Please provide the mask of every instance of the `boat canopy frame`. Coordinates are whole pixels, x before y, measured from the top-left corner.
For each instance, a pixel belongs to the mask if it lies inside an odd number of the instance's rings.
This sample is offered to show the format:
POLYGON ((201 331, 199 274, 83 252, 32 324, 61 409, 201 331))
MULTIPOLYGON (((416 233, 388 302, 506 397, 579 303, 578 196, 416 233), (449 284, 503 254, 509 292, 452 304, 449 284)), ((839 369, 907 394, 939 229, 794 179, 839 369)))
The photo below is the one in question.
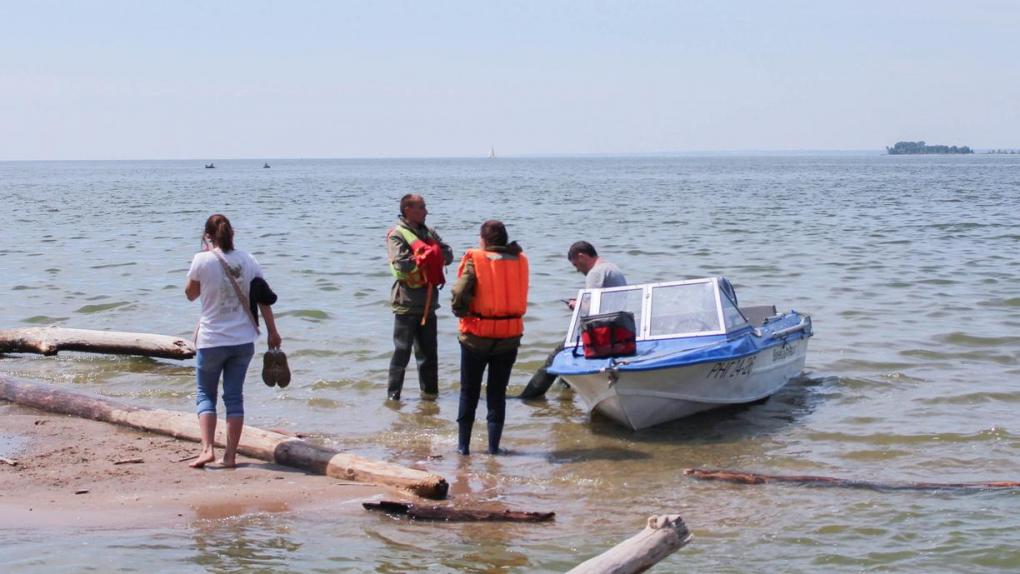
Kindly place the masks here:
MULTIPOLYGON (((720 283, 725 280, 719 276, 687 280, 640 284, 606 288, 580 289, 577 295, 575 308, 566 335, 564 343, 565 348, 576 347, 579 343, 579 324, 584 317, 621 310, 608 295, 641 291, 640 313, 635 313, 637 331, 636 340, 643 341, 725 335, 735 331, 753 328, 747 318, 732 299, 724 293, 720 283), (656 290, 673 287, 684 287, 693 285, 706 285, 712 287, 714 300, 714 326, 701 321, 705 328, 694 330, 683 330, 673 331, 656 328, 653 335, 652 306, 656 290)), ((702 307, 707 310, 707 305, 702 307)))

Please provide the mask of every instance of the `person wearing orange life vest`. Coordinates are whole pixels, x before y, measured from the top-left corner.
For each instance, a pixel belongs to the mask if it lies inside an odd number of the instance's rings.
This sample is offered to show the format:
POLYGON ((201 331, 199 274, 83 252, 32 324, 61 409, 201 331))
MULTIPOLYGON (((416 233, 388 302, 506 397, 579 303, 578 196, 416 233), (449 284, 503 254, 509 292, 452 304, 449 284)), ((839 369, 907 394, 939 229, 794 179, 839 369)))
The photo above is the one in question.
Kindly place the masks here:
POLYGON ((453 252, 434 229, 424 224, 428 213, 423 196, 408 193, 400 200, 400 218, 387 235, 387 245, 390 270, 395 278, 391 291, 391 305, 394 316, 394 350, 389 367, 387 395, 389 400, 400 400, 406 369, 413 348, 418 368, 419 384, 423 400, 435 400, 438 395, 438 373, 436 311, 438 307, 438 289, 445 282, 443 267, 453 262, 453 252))
POLYGON ((506 390, 524 330, 523 317, 526 312, 529 280, 528 261, 517 241, 509 243, 504 223, 490 219, 481 225, 480 246, 465 253, 458 269, 458 278, 452 290, 452 305, 455 316, 460 317, 459 336, 461 351, 460 397, 458 415, 458 452, 463 455, 470 455, 470 442, 484 371, 488 368, 486 395, 489 453, 498 454, 505 418, 506 390))

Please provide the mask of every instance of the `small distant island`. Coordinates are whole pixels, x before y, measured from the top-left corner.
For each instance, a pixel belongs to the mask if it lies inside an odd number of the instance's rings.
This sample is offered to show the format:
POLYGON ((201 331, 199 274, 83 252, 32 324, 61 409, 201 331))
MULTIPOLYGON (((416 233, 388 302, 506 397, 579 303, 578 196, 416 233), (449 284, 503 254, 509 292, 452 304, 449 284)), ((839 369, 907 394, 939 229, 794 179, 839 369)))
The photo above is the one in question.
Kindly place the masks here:
POLYGON ((902 141, 897 143, 892 147, 886 147, 887 153, 891 155, 924 154, 974 154, 973 150, 967 146, 926 145, 924 141, 911 142, 907 141, 902 141))

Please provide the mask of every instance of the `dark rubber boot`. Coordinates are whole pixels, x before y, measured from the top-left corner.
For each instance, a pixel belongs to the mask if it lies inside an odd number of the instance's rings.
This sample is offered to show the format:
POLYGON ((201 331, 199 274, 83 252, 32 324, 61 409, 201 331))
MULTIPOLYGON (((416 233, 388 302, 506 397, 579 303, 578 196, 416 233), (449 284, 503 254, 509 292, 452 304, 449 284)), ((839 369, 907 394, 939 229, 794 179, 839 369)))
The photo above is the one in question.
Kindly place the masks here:
POLYGON ((499 447, 503 428, 503 424, 493 423, 488 423, 488 452, 491 454, 499 454, 500 451, 499 447))
POLYGON ((547 357, 542 367, 540 367, 529 381, 525 388, 517 398, 526 399, 535 399, 544 396, 556 379, 557 375, 550 374, 546 371, 553 363, 558 353, 564 349, 564 344, 560 343, 547 357))
POLYGON ((387 395, 390 400, 399 400, 400 398, 403 385, 405 372, 406 368, 400 367, 396 367, 391 365, 389 370, 387 395))
POLYGON ((547 373, 545 367, 541 367, 533 376, 525 388, 517 398, 528 400, 543 397, 551 386, 558 376, 547 373))
POLYGON ((470 450, 469 448, 472 431, 473 421, 469 422, 463 422, 459 423, 458 453, 462 455, 470 455, 470 450))

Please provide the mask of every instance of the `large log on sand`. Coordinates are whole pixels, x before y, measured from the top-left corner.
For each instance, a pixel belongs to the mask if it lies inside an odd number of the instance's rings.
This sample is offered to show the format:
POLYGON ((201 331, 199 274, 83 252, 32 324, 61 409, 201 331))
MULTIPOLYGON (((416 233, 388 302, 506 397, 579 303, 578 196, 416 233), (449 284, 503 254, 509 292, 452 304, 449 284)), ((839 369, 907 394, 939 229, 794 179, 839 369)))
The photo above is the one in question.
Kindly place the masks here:
POLYGON ((882 482, 846 479, 834 477, 807 475, 772 475, 729 470, 705 469, 694 468, 684 470, 684 474, 700 480, 713 480, 752 485, 772 483, 784 483, 818 487, 835 487, 880 490, 923 490, 927 491, 942 490, 980 490, 1008 488, 1013 489, 1020 488, 1020 481, 952 482, 882 482))
POLYGON ((628 574, 644 572, 666 557, 687 544, 692 540, 692 536, 679 515, 649 516, 646 529, 602 554, 586 561, 572 569, 566 574, 628 574))
POLYGON ((32 328, 0 330, 0 353, 36 353, 49 356, 57 354, 60 350, 129 355, 137 355, 176 359, 186 359, 195 356, 195 349, 192 343, 181 338, 154 334, 88 330, 56 327, 39 327, 32 328))
MULTIPOLYGON (((247 456, 347 480, 382 484, 407 490, 418 496, 434 499, 444 499, 447 493, 448 483, 441 476, 359 456, 340 452, 312 444, 298 438, 245 425, 238 451, 247 456)), ((195 414, 139 407, 104 398, 88 396, 58 389, 47 385, 19 382, 0 377, 0 399, 51 412, 66 414, 122 425, 196 442, 201 442, 195 414)), ((225 424, 218 424, 216 442, 220 445, 225 444, 225 424)))

